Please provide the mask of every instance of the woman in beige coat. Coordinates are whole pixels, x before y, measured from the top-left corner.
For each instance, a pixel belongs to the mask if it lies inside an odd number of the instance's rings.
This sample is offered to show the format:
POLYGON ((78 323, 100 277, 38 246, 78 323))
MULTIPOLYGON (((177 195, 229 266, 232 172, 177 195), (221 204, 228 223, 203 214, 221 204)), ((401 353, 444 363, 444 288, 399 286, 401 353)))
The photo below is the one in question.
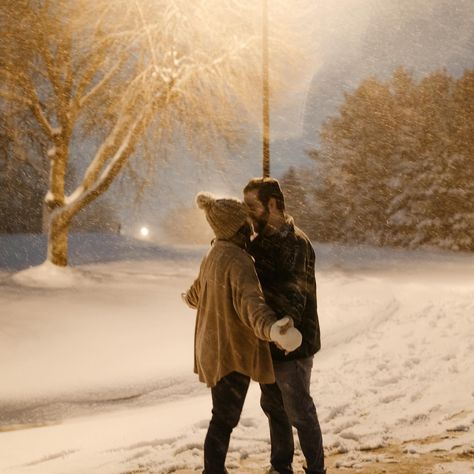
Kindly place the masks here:
POLYGON ((205 211, 207 220, 216 236, 211 248, 202 261, 198 277, 183 298, 190 307, 197 309, 195 336, 195 370, 200 380, 211 387, 213 404, 212 415, 204 445, 204 474, 226 474, 225 460, 232 431, 239 421, 250 379, 266 384, 275 382, 268 341, 274 341, 287 351, 295 350, 301 343, 301 334, 293 327, 291 318, 277 319, 273 311, 266 305, 252 259, 246 250, 252 231, 247 206, 236 199, 216 199, 208 193, 199 193, 196 199, 198 206, 205 211))

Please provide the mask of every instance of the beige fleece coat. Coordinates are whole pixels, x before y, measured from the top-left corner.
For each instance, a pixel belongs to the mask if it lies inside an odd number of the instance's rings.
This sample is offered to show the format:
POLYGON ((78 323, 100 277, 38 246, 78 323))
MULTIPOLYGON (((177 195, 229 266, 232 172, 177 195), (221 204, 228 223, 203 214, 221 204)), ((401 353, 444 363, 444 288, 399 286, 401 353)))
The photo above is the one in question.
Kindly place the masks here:
POLYGON ((244 374, 256 381, 267 384, 275 382, 270 349, 268 344, 271 326, 277 319, 273 311, 266 305, 252 259, 248 253, 237 245, 229 241, 217 240, 202 261, 198 277, 185 295, 185 299, 190 306, 197 309, 197 315, 195 331, 195 371, 199 376, 199 380, 212 387, 224 376, 234 371, 244 374))

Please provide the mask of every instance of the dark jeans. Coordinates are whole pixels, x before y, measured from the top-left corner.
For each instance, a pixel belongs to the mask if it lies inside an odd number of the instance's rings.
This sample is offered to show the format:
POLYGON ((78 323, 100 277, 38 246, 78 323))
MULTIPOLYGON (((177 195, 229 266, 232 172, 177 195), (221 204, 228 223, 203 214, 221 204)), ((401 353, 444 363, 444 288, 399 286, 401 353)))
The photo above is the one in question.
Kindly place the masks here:
POLYGON ((310 394, 310 381, 313 362, 313 357, 309 358, 287 361, 274 361, 276 383, 268 385, 261 384, 261 406, 269 420, 271 443, 271 463, 274 469, 281 474, 289 474, 293 472, 292 465, 294 450, 294 444, 292 426, 296 427, 302 451, 305 457, 307 466, 306 472, 312 474, 324 474, 324 455, 321 431, 314 403, 310 394))
POLYGON ((226 474, 225 461, 229 445, 231 433, 238 423, 250 382, 250 378, 237 372, 233 372, 222 378, 211 390, 213 406, 212 411, 212 417, 209 426, 204 445, 204 474, 226 474))

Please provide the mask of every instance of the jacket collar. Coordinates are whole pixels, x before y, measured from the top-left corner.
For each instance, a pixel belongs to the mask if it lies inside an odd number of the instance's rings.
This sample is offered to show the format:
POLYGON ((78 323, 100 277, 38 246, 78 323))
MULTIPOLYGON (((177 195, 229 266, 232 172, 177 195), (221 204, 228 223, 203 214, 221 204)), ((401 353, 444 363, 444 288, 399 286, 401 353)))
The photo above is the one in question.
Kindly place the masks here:
POLYGON ((220 239, 216 238, 212 240, 211 245, 212 246, 216 246, 216 245, 220 246, 233 247, 237 247, 242 249, 245 250, 245 248, 240 245, 236 242, 232 240, 222 239, 220 239))
POLYGON ((275 232, 269 233, 271 232, 265 232, 265 228, 261 237, 267 239, 273 239, 273 238, 277 239, 286 238, 290 234, 295 232, 294 222, 293 218, 289 215, 285 213, 285 222, 280 229, 275 232))

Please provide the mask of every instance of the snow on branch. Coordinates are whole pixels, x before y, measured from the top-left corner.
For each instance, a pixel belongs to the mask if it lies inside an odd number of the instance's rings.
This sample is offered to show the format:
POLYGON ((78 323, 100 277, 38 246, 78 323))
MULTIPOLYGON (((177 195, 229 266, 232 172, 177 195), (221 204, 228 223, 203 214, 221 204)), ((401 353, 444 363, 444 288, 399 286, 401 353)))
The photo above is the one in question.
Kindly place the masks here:
MULTIPOLYGON (((75 212, 104 192, 123 167, 134 150, 144 131, 152 119, 159 104, 167 101, 172 84, 159 94, 145 106, 140 114, 130 117, 125 111, 107 138, 100 147, 86 171, 82 182, 71 195, 66 198, 66 212, 73 208, 75 212)), ((128 106, 135 101, 130 96, 128 106)))
MULTIPOLYGON (((108 189, 109 186, 125 164, 129 157, 133 151, 137 141, 138 129, 142 124, 142 119, 135 122, 128 130, 115 153, 112 157, 102 157, 101 162, 103 166, 107 165, 100 175, 93 181, 86 177, 82 184, 69 196, 65 199, 65 206, 60 212, 71 212, 75 214, 83 207, 108 189)), ((98 175, 99 170, 97 167, 94 174, 98 175)))
POLYGON ((78 98, 79 109, 80 108, 84 107, 89 100, 101 90, 113 79, 115 74, 123 65, 126 61, 127 58, 123 57, 112 67, 109 70, 95 86, 94 86, 86 93, 81 97, 78 98))

